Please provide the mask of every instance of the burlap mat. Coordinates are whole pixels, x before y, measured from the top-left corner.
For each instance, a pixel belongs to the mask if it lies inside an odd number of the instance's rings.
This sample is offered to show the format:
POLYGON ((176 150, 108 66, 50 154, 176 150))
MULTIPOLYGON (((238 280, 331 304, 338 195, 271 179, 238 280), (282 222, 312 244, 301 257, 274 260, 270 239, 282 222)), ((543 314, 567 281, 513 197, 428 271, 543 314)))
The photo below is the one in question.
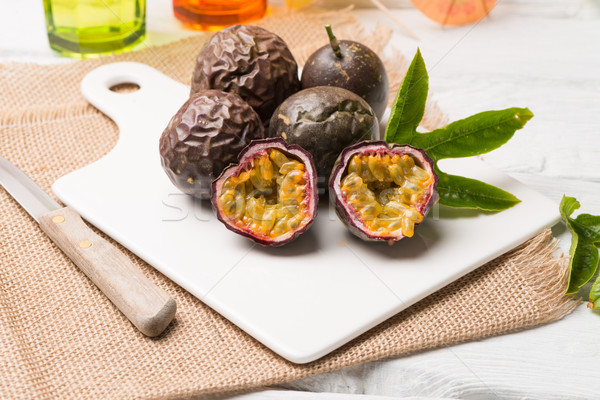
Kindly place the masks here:
MULTIPOLYGON (((296 365, 280 358, 136 257, 129 255, 149 278, 173 296, 178 304, 177 319, 160 338, 150 339, 138 332, 64 255, 46 238, 37 225, 4 190, 0 191, 0 398, 68 398, 177 398, 247 389, 288 381, 364 362, 526 328, 556 320, 571 310, 575 302, 564 296, 566 263, 564 259, 554 259, 551 254, 555 248, 548 231, 432 295, 326 357, 306 365, 296 365)), ((51 184, 60 176, 82 167, 106 154, 116 143, 119 132, 111 121, 85 102, 79 92, 79 82, 86 73, 100 64, 124 60, 144 62, 183 82, 189 83, 195 58, 205 37, 197 36, 170 45, 98 60, 47 66, 9 63, 0 66, 0 155, 14 162, 49 192, 51 184)), ((322 22, 333 23, 339 37, 359 39, 380 52, 392 33, 381 27, 374 33, 364 31, 349 11, 326 14, 292 14, 264 20, 262 25, 280 34, 289 44, 301 63, 313 49, 325 43, 322 22)), ((397 52, 386 58, 395 94, 406 60, 397 52)), ((425 126, 436 127, 445 118, 433 104, 428 104, 425 126)))

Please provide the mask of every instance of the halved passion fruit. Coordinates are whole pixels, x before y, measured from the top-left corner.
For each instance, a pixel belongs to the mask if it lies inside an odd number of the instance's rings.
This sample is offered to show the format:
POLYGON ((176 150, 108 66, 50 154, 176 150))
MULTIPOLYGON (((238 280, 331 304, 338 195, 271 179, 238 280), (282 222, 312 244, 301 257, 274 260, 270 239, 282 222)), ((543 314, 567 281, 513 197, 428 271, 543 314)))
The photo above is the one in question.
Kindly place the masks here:
POLYGON ((280 246, 293 240, 307 229, 315 219, 317 211, 316 172, 310 153, 296 145, 289 145, 281 138, 253 140, 239 155, 239 164, 228 166, 212 184, 212 203, 218 218, 230 230, 247 237, 264 246, 280 246))
POLYGON ((434 171, 434 164, 424 151, 405 145, 389 145, 383 141, 365 141, 344 149, 340 155, 333 169, 329 182, 330 197, 335 203, 337 213, 340 218, 349 228, 352 233, 364 240, 377 241, 386 241, 391 244, 405 237, 413 237, 415 226, 421 223, 428 211, 437 199, 437 184, 438 178, 434 171))

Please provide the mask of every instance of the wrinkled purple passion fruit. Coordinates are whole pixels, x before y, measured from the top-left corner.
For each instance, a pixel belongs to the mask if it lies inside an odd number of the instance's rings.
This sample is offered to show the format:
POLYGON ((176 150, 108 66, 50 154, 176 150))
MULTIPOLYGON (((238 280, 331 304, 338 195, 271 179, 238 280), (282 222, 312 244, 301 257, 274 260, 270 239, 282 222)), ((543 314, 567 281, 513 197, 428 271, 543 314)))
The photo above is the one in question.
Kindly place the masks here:
POLYGON ((293 240, 309 228, 317 214, 317 200, 315 168, 309 153, 297 145, 288 145, 281 137, 254 141, 239 154, 239 164, 230 166, 212 184, 212 203, 218 218, 230 230, 247 237, 264 246, 280 246, 293 240))
POLYGON ((202 199, 210 199, 211 183, 228 164, 236 162, 239 152, 254 139, 264 138, 264 128, 259 117, 253 109, 237 95, 216 90, 205 90, 190 97, 172 118, 160 138, 159 148, 162 166, 168 176, 175 186, 183 192, 202 199))
POLYGON ((263 123, 267 124, 274 110, 288 97, 299 90, 300 86, 297 64, 286 43, 278 36, 260 27, 248 25, 236 25, 224 29, 214 34, 198 55, 193 75, 191 90, 192 94, 204 89, 217 89, 238 94, 256 110, 263 123))
POLYGON ((327 86, 320 86, 303 90, 291 96, 282 103, 273 114, 269 128, 269 137, 281 137, 291 144, 297 144, 312 154, 319 179, 320 189, 326 190, 327 182, 334 164, 338 156, 344 148, 364 140, 379 138, 379 130, 377 118, 368 103, 356 94, 342 88, 327 86))
POLYGON ((386 241, 390 244, 403 238, 413 236, 415 226, 421 222, 437 199, 437 184, 438 178, 434 171, 434 164, 424 151, 405 145, 390 145, 382 141, 365 141, 347 148, 341 153, 332 172, 329 183, 329 197, 335 204, 336 212, 352 233, 364 240, 375 241, 386 241))

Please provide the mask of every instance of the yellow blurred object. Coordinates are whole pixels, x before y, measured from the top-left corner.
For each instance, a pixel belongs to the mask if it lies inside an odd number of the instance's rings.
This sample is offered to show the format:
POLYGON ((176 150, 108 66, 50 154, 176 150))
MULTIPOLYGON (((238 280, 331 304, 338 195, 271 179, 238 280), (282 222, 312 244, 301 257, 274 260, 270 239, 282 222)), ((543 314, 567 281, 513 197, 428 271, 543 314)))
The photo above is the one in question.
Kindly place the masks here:
POLYGON ((288 8, 297 9, 303 8, 308 6, 314 1, 312 0, 286 0, 285 3, 288 8))

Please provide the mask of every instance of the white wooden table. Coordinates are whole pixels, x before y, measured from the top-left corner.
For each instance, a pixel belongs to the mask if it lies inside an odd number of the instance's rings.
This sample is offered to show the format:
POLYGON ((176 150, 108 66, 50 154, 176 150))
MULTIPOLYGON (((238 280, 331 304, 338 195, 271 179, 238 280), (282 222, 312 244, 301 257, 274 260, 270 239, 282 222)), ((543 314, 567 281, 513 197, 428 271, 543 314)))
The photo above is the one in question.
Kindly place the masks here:
MULTIPOLYGON (((454 120, 484 110, 520 106, 528 106, 536 116, 507 145, 483 157, 490 163, 557 201, 566 193, 579 199, 585 212, 600 214, 600 0, 499 0, 490 18, 480 23, 460 28, 443 28, 428 20, 407 3, 395 2, 407 7, 393 11, 420 38, 418 42, 398 32, 393 39, 394 45, 410 56, 419 45, 429 70, 431 88, 441 108, 454 120)), ((534 329, 426 352, 408 357, 371 363, 285 385, 275 390, 239 396, 235 399, 352 399, 363 400, 435 398, 502 399, 600 399, 600 313, 591 312, 582 305, 561 321, 534 329)), ((0 62, 13 60, 46 63, 63 62, 47 46, 41 0, 4 1, 0 5, 0 62)), ((182 30, 172 16, 170 0, 148 0, 148 44, 163 44, 195 33, 182 30)), ((393 22, 378 11, 362 9, 356 12, 364 23, 372 26, 378 21, 393 27, 393 22)), ((554 234, 562 240, 561 249, 568 251, 570 236, 562 224, 554 228, 554 234)))

